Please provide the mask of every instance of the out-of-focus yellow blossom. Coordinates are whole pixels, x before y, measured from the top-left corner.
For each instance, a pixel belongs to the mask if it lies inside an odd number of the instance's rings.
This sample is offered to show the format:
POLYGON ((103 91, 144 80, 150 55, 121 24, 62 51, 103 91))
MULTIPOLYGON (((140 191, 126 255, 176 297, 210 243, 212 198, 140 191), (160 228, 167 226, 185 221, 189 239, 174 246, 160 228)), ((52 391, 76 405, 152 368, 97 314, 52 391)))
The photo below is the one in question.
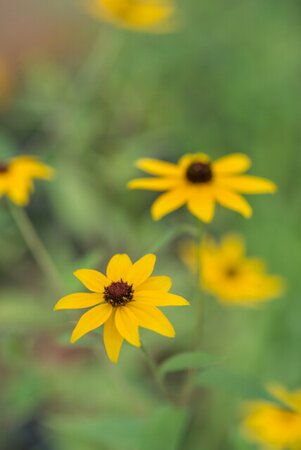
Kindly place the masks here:
POLYGON ((163 32, 168 32, 173 31, 175 27, 174 20, 175 9, 172 0, 87 0, 86 5, 89 12, 95 17, 113 24, 120 27, 132 29, 138 31, 163 32))
POLYGON ((181 249, 181 256, 186 265, 195 272, 199 268, 201 288, 218 298, 221 302, 232 305, 255 306, 263 302, 280 296, 284 288, 284 282, 282 278, 277 276, 268 275, 264 261, 258 258, 247 258, 245 252, 245 244, 241 237, 234 235, 226 235, 219 244, 209 238, 205 238, 199 247, 194 241, 188 241, 182 244, 181 249))
POLYGON ((207 155, 200 153, 184 155, 177 164, 151 159, 142 159, 137 161, 137 166, 142 170, 158 178, 142 178, 131 181, 127 186, 131 189, 139 189, 157 191, 167 191, 163 195, 159 196, 153 204, 151 210, 153 219, 157 220, 186 204, 190 212, 204 222, 211 222, 214 216, 215 204, 218 203, 225 207, 238 212, 247 218, 251 217, 252 210, 249 204, 239 193, 249 194, 272 193, 276 191, 276 185, 272 182, 263 178, 243 174, 252 165, 250 160, 245 154, 231 154, 212 162, 207 155))
POLYGON ((54 174, 54 170, 48 166, 38 161, 35 157, 27 156, 22 156, 11 159, 10 161, 0 161, 0 197, 6 195, 11 201, 19 206, 25 206, 28 204, 30 196, 34 189, 33 182, 34 179, 44 179, 48 180, 52 178, 54 174))
POLYGON ((301 390, 289 392, 283 386, 277 385, 268 388, 269 392, 278 400, 287 405, 287 410, 285 407, 272 402, 260 401, 255 401, 248 404, 246 408, 246 416, 244 420, 243 425, 248 437, 252 440, 261 444, 264 449, 285 450, 301 450, 301 390))
POLYGON ((13 84, 11 74, 6 63, 0 57, 0 108, 7 103, 11 93, 13 84))
POLYGON ((171 306, 181 306, 190 304, 184 298, 169 292, 172 282, 168 276, 151 276, 154 269, 156 258, 153 254, 146 255, 133 264, 127 254, 117 254, 111 258, 106 271, 106 275, 94 270, 82 269, 73 273, 92 293, 78 293, 65 296, 55 305, 55 310, 92 308, 87 312, 83 314, 72 333, 71 342, 73 343, 89 332, 104 325, 104 343, 107 354, 111 361, 117 363, 120 351, 124 339, 134 346, 141 347, 139 327, 149 329, 164 336, 171 337, 175 336, 174 328, 158 307, 171 306))

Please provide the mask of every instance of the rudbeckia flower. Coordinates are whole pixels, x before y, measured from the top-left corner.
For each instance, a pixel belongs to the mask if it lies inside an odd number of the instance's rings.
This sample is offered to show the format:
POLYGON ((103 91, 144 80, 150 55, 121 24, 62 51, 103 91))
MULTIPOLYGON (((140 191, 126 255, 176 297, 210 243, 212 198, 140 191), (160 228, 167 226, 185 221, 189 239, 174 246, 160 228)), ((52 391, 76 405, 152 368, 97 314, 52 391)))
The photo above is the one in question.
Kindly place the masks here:
POLYGON ((262 448, 270 448, 280 450, 299 450, 301 447, 301 390, 289 392, 282 386, 278 385, 269 388, 270 393, 278 400, 284 403, 283 407, 275 402, 255 401, 247 405, 246 417, 243 424, 249 438, 254 441, 262 445, 262 448))
POLYGON ((164 216, 186 204, 190 212, 204 222, 211 222, 214 215, 216 203, 238 212, 247 218, 251 217, 252 211, 249 203, 239 194, 243 193, 248 194, 273 193, 277 189, 274 183, 266 179, 243 174, 252 165, 250 160, 245 154, 232 154, 221 158, 215 161, 211 161, 208 156, 202 153, 196 154, 187 154, 182 157, 177 164, 151 159, 142 159, 137 161, 137 168, 157 177, 136 179, 127 184, 130 189, 139 189, 155 191, 167 191, 158 197, 152 206, 151 212, 154 220, 159 220, 164 216))
POLYGON ((169 292, 172 284, 170 278, 166 276, 151 276, 154 269, 156 258, 153 254, 146 255, 133 264, 127 254, 117 254, 110 259, 105 275, 95 270, 81 269, 73 273, 92 293, 78 293, 65 296, 55 305, 55 310, 92 308, 87 312, 83 314, 74 329, 71 338, 72 344, 89 332, 104 325, 104 332, 103 336, 105 349, 110 360, 115 363, 118 361, 120 350, 124 339, 134 346, 141 347, 139 332, 139 327, 148 329, 167 337, 175 337, 175 332, 173 326, 158 307, 171 306, 180 306, 190 304, 183 298, 169 292))
POLYGON ((201 287, 224 303, 230 305, 254 306, 263 302, 280 296, 284 288, 284 280, 280 277, 267 274, 264 261, 258 258, 247 258, 244 242, 239 236, 233 235, 226 235, 219 244, 208 238, 204 239, 199 247, 194 241, 188 241, 181 246, 181 256, 186 265, 194 272, 199 268, 201 287))
POLYGON ((8 162, 0 161, 0 197, 6 195, 11 201, 19 206, 25 206, 28 204, 30 196, 33 190, 33 179, 44 179, 48 180, 52 178, 54 174, 54 170, 38 161, 36 158, 29 156, 21 156, 12 159, 8 162))
POLYGON ((174 7, 171 0, 89 0, 86 4, 89 12, 95 17, 113 24, 120 27, 133 29, 139 31, 169 31, 173 29, 172 19, 174 12, 174 7))

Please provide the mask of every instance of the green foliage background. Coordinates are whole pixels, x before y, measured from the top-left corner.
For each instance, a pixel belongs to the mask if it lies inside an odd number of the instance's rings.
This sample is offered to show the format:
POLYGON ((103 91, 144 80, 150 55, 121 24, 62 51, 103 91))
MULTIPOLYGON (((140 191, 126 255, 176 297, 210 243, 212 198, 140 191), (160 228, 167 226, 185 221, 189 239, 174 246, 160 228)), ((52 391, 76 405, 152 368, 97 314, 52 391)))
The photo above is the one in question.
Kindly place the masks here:
MULTIPOLYGON (((156 194, 126 190, 126 182, 138 174, 133 163, 139 157, 157 157, 174 161, 185 152, 205 151, 214 158, 232 152, 245 152, 251 156, 253 163, 252 173, 273 179, 279 187, 278 195, 251 197, 255 215, 248 221, 229 211, 219 209, 208 231, 219 237, 227 231, 238 231, 246 237, 249 254, 264 257, 271 271, 287 277, 288 291, 284 297, 255 310, 225 308, 212 299, 207 300, 203 323, 203 351, 217 356, 218 365, 195 372, 196 383, 200 386, 193 400, 193 415, 185 409, 169 407, 157 392, 140 351, 125 344, 118 367, 111 365, 105 356, 99 333, 94 333, 72 347, 67 340, 78 314, 53 313, 52 309, 59 295, 42 275, 19 234, 3 201, 0 211, 0 308, 1 362, 0 437, 1 449, 106 450, 249 450, 255 448, 245 440, 240 428, 241 406, 244 400, 258 394, 253 385, 263 386, 270 381, 280 381, 292 388, 300 387, 301 302, 300 297, 301 212, 300 193, 300 136, 301 10, 299 1, 257 0, 191 0, 179 3, 184 23, 178 33, 167 35, 142 34, 114 29, 83 15, 78 32, 85 36, 83 49, 64 62, 45 57, 25 64, 9 106, 2 110, 0 121, 0 159, 19 154, 34 154, 57 169, 55 182, 37 184, 28 212, 57 265, 64 283, 64 294, 81 288, 71 274, 77 267, 103 268, 112 254, 125 251, 135 259, 160 244, 162 237, 181 222, 202 229, 183 209, 156 223, 151 220, 149 209, 156 194), (35 447, 25 444, 24 424, 38 422, 45 441, 35 447)), ((196 303, 202 299, 194 294, 192 279, 178 258, 178 245, 183 235, 157 249, 157 274, 169 274, 175 280, 173 290, 193 301, 191 308, 171 308, 166 312, 175 324, 178 336, 172 341, 147 332, 142 333, 145 344, 159 362, 176 353, 190 350, 196 303)), ((168 382, 174 392, 179 392, 185 381, 185 373, 168 374, 168 382)), ((80 6, 66 0, 52 7, 64 17, 80 6)))

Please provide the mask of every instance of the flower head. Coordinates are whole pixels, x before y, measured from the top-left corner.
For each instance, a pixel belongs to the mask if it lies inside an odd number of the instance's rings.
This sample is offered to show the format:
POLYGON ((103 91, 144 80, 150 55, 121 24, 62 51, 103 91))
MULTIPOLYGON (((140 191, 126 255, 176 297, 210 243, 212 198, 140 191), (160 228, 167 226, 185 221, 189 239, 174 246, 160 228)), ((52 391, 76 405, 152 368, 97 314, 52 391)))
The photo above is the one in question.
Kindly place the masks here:
POLYGON ((138 31, 170 31, 173 27, 172 20, 174 13, 174 8, 172 0, 88 0, 87 5, 88 11, 95 17, 113 24, 120 27, 132 29, 138 31))
POLYGON ((301 390, 289 392, 283 387, 278 385, 273 386, 268 389, 273 396, 284 404, 283 407, 275 402, 255 401, 247 405, 246 412, 246 416, 243 424, 247 434, 250 439, 261 444, 265 449, 266 447, 278 450, 299 450, 301 447, 301 390))
POLYGON ((78 293, 65 296, 55 305, 55 310, 66 309, 77 309, 92 308, 82 315, 73 332, 71 338, 72 344, 84 335, 104 324, 104 345, 109 358, 113 362, 117 362, 122 344, 124 339, 134 346, 140 347, 139 327, 149 329, 164 336, 171 337, 175 336, 174 328, 158 307, 169 306, 180 306, 190 304, 183 298, 169 292, 172 282, 168 276, 151 276, 154 269, 156 258, 153 254, 146 255, 133 264, 127 254, 117 254, 111 258, 106 271, 106 275, 94 270, 84 269, 78 270, 74 274, 92 293, 78 293))
POLYGON ((54 170, 38 161, 36 158, 29 156, 21 156, 12 159, 9 161, 0 161, 0 197, 5 195, 14 203, 20 206, 25 206, 28 204, 30 196, 33 190, 33 179, 44 179, 48 180, 52 178, 54 174, 54 170))
POLYGON ((239 193, 254 194, 275 192, 276 188, 274 183, 265 179, 248 175, 241 175, 252 165, 250 160, 245 154, 234 154, 223 157, 215 161, 211 161, 207 155, 200 153, 184 155, 179 161, 177 165, 159 160, 147 159, 138 160, 137 166, 149 174, 157 176, 156 178, 144 178, 133 180, 128 185, 130 189, 140 189, 166 192, 158 197, 152 206, 151 212, 154 220, 159 220, 164 216, 186 204, 190 212, 204 222, 211 222, 214 215, 216 203, 240 213, 247 218, 251 217, 252 210, 248 202, 239 193))
POLYGON ((208 238, 204 239, 199 248, 194 241, 190 241, 183 244, 181 250, 182 259, 191 270, 195 271, 199 266, 200 276, 200 282, 203 289, 217 297, 220 301, 229 305, 236 305, 253 306, 274 298, 279 296, 283 292, 284 284, 282 277, 267 274, 264 261, 258 258, 247 258, 245 254, 245 248, 244 241, 238 235, 226 235, 219 244, 208 238))

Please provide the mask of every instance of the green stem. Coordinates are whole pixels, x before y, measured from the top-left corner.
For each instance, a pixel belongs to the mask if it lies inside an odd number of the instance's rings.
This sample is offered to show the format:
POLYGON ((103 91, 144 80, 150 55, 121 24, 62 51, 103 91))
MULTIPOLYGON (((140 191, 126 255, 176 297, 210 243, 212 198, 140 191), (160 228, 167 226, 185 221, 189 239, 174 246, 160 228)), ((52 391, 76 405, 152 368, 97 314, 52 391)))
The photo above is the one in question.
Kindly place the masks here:
POLYGON ((154 253, 162 249, 162 248, 170 243, 176 238, 182 234, 186 233, 191 235, 194 236, 197 234, 195 229, 193 226, 186 224, 188 225, 182 225, 172 228, 165 233, 157 242, 148 249, 147 253, 154 253))
POLYGON ((196 312, 196 324, 194 342, 194 347, 197 351, 200 348, 202 339, 204 335, 205 321, 206 296, 201 286, 201 270, 200 251, 200 247, 204 238, 205 233, 203 226, 200 231, 197 245, 199 250, 197 259, 196 276, 194 281, 195 283, 195 298, 197 311, 196 312))
POLYGON ((14 206, 14 205, 8 202, 9 208, 12 216, 24 240, 28 247, 41 270, 59 293, 62 292, 62 286, 61 279, 56 267, 53 262, 41 240, 38 235, 29 217, 24 208, 14 206))
POLYGON ((167 401, 173 403, 173 400, 164 380, 164 379, 155 361, 148 351, 147 351, 143 345, 142 344, 141 348, 154 379, 160 391, 167 401))
MULTIPOLYGON (((197 246, 198 250, 197 254, 196 269, 193 279, 194 286, 193 301, 196 309, 195 313, 196 319, 195 327, 192 333, 191 340, 191 347, 194 352, 200 350, 203 338, 204 338, 205 316, 205 310, 206 296, 200 285, 201 274, 200 257, 200 246, 205 234, 203 226, 198 235, 198 239, 197 246)), ((193 377, 193 370, 189 370, 187 378, 186 383, 183 387, 182 391, 180 395, 180 403, 184 405, 188 403, 191 398, 192 393, 194 388, 193 377)))

